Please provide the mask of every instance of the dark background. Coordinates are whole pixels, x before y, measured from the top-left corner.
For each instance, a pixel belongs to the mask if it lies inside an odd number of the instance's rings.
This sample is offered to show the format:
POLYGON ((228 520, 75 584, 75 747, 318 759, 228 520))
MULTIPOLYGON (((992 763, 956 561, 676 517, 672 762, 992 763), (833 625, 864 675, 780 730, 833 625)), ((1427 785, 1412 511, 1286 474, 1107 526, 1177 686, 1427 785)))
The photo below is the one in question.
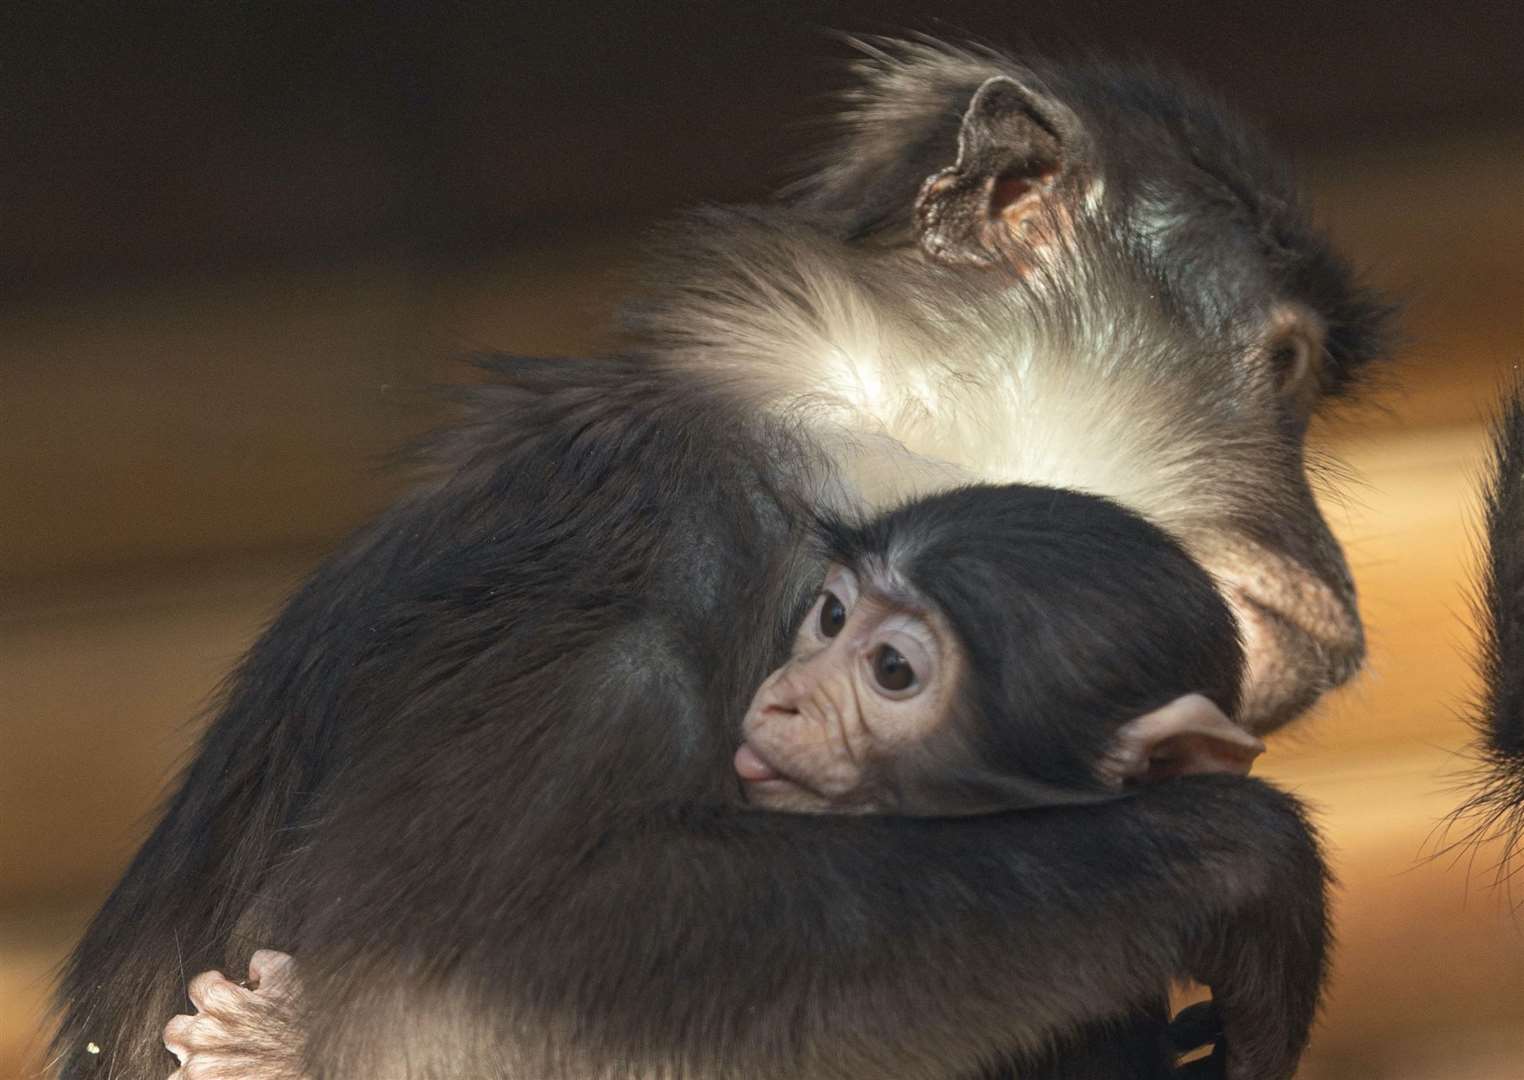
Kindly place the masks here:
POLYGON ((1422 859, 1443 846, 1435 824, 1453 804, 1472 683, 1466 599, 1483 418, 1500 380, 1524 355, 1524 7, 1502 3, 949 3, 568 4, 11 4, 0 16, 0 1077, 36 1073, 40 1004, 50 972, 139 841, 156 798, 222 675, 312 562, 404 483, 384 462, 399 442, 441 416, 430 387, 466 376, 455 358, 482 347, 555 355, 596 349, 651 221, 692 202, 757 199, 798 174, 853 52, 832 30, 875 34, 915 30, 1067 55, 1099 53, 1176 65, 1238 104, 1295 157, 1342 246, 1410 304, 1401 381, 1371 410, 1314 434, 1356 477, 1327 508, 1351 554, 1373 643, 1369 674, 1274 746, 1263 770, 1316 804, 1342 881, 1338 979, 1304 1077, 1388 1080, 1514 1078, 1524 1057, 1524 947, 1507 892, 1487 888, 1491 857, 1422 859))
POLYGON ((841 84, 845 48, 826 28, 868 34, 912 29, 1070 54, 1092 50, 1177 64, 1226 94, 1297 150, 1313 150, 1515 122, 1524 103, 1519 54, 1524 24, 1520 6, 1498 2, 1182 3, 1046 2, 808 4, 787 0, 745 5, 672 1, 636 4, 209 4, 112 12, 107 6, 27 5, 49 13, 0 16, 7 37, 0 86, 4 213, 0 220, 0 286, 30 293, 135 275, 219 271, 256 263, 335 259, 379 251, 448 258, 493 250, 560 227, 591 227, 704 199, 750 200, 787 175, 800 121, 820 114, 820 95, 841 84))

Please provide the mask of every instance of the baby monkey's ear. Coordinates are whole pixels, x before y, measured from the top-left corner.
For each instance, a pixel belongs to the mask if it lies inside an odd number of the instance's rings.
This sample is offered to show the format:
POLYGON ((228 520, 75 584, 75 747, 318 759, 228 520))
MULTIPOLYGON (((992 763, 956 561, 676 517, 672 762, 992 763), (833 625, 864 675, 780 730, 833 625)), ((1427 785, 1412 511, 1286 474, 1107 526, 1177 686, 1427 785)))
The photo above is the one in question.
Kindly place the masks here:
POLYGON ((1072 208, 1061 204, 1065 196, 1074 197, 1081 187, 1067 182, 1083 172, 1086 139, 1077 117, 1063 105, 1003 75, 987 80, 973 96, 960 125, 957 162, 930 177, 921 188, 914 210, 919 243, 928 256, 942 263, 981 266, 1009 264, 1020 271, 1019 253, 1055 240, 1054 231, 1068 228, 1072 208))
POLYGON ((1264 751, 1264 744, 1232 721, 1207 697, 1194 693, 1181 696, 1164 706, 1125 723, 1118 730, 1112 747, 1100 766, 1100 777, 1110 786, 1151 783, 1182 775, 1214 772, 1247 775, 1255 758, 1264 751))

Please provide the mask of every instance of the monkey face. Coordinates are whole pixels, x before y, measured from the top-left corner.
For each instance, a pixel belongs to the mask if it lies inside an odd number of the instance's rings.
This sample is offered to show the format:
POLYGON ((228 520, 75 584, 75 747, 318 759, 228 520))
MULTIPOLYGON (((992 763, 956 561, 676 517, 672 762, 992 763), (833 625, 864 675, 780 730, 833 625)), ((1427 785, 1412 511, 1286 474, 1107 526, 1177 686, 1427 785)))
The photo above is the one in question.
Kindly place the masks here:
POLYGON ((963 650, 940 613, 910 601, 902 588, 863 588, 856 574, 843 567, 832 568, 816 601, 800 627, 789 660, 763 682, 743 720, 743 741, 734 762, 751 804, 775 810, 881 812, 896 809, 895 794, 884 781, 880 764, 949 724, 965 664, 963 650))
POLYGON ((1080 313, 1071 326, 1052 325, 1015 361, 968 378, 974 386, 1015 386, 1015 403, 987 393, 983 418, 963 402, 951 413, 977 434, 963 446, 925 448, 936 459, 962 465, 976 476, 1067 486, 1113 496, 1171 528, 1224 584, 1249 650, 1248 683, 1240 719, 1261 733, 1283 725, 1358 670, 1365 652, 1353 586, 1344 558, 1308 488, 1302 445, 1309 420, 1326 398, 1342 393, 1387 346, 1389 306, 1366 288, 1302 216, 1296 195, 1273 165, 1242 154, 1253 142, 1209 150, 1233 125, 1191 122, 1189 139, 1159 138, 1156 126, 1114 123, 1091 112, 1084 95, 1014 65, 978 86, 958 124, 956 159, 924 182, 914 202, 913 234, 921 254, 935 265, 979 272, 988 296, 1036 298, 1018 322, 1028 327, 1052 316, 1054 295, 1080 313), (1129 235, 1163 276, 1118 253, 1117 235, 1129 235), (1154 173, 1143 186, 1130 178, 1151 164, 1154 173), (1009 447, 983 436, 1010 431, 1009 447))

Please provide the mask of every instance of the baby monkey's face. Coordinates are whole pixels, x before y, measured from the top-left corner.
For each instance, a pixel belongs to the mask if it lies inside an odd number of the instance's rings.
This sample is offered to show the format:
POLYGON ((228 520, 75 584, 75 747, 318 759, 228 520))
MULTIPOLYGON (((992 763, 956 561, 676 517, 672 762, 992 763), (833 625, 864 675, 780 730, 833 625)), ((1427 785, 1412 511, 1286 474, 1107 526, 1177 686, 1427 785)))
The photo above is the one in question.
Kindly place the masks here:
POLYGON ((769 809, 802 812, 893 812, 893 793, 878 781, 880 764, 920 742, 950 722, 967 663, 964 651, 942 615, 904 586, 886 577, 861 580, 850 568, 831 567, 820 594, 797 633, 790 658, 757 690, 743 722, 743 741, 733 761, 751 804, 769 809))
MULTIPOLYGON (((1027 712, 1023 700, 1013 697, 995 716, 976 715, 966 692, 969 679, 988 677, 972 669, 967 647, 941 611, 897 576, 872 562, 856 568, 833 566, 796 635, 790 658, 759 687, 745 715, 734 767, 752 806, 795 812, 952 814, 1067 802, 1192 773, 1215 772, 1246 773, 1263 744, 1232 721, 1208 698, 1183 686, 1165 704, 1120 722, 1093 717, 1080 705, 1027 712), (974 749, 993 724, 1053 725, 1107 723, 1088 784, 1056 787, 1038 775, 983 769, 974 749), (961 774, 998 786, 954 797, 939 783, 961 774)), ((1063 655, 1046 656, 1036 646, 1007 661, 1035 674, 1042 663, 1062 664, 1063 655)), ((987 618, 1000 619, 1002 597, 989 597, 987 618)))

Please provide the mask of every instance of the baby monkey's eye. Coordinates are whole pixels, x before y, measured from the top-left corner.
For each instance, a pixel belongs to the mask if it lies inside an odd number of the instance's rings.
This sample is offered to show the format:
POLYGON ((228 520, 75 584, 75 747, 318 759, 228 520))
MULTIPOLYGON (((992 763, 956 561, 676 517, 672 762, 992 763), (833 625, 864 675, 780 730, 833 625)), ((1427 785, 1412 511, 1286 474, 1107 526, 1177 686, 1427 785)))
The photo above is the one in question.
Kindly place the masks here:
POLYGON ((888 645, 882 645, 873 656, 873 667, 875 679, 882 688, 891 691, 902 691, 912 686, 915 681, 915 673, 911 665, 900 652, 888 645))
POLYGON ((846 610, 840 599, 833 593, 827 590, 823 592, 822 602, 818 624, 820 634, 826 638, 834 638, 839 634, 845 624, 846 610))

